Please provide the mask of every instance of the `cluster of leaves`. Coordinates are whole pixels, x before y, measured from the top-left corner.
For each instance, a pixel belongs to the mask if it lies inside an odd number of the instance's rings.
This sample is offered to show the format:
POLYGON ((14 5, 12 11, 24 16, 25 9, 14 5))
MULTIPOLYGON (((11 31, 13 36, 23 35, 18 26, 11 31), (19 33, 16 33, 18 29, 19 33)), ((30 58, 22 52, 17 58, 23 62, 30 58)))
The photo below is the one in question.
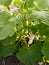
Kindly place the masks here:
POLYGON ((45 63, 45 61, 48 62, 47 60, 49 60, 49 0, 13 0, 15 1, 9 0, 0 0, 0 5, 4 6, 4 7, 8 9, 6 10, 0 11, 0 58, 6 57, 13 54, 14 53, 16 53, 16 55, 20 61, 26 65, 34 65, 34 62, 44 61, 45 63), (30 36, 31 33, 31 38, 30 36))

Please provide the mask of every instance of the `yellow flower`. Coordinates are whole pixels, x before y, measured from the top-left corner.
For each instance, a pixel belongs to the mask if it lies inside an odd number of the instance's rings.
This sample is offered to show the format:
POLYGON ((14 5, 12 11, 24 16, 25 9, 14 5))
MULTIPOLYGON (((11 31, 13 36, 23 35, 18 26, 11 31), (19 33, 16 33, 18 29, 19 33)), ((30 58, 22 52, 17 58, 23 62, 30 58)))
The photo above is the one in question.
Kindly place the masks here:
POLYGON ((25 32, 27 35, 28 31, 28 30, 26 30, 25 32))
POLYGON ((22 10, 24 11, 22 12, 27 13, 27 10, 25 9, 22 10))
POLYGON ((29 26, 29 22, 30 21, 26 20, 26 26, 29 26))
POLYGON ((7 11, 8 10, 7 6, 4 6, 4 10, 7 11))

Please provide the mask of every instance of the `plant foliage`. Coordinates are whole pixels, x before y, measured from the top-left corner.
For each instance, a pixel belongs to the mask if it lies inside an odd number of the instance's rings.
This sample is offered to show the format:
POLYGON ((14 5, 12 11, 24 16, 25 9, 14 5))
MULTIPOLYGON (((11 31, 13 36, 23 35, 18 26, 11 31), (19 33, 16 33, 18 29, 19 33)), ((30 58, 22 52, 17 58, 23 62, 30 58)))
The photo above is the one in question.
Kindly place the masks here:
POLYGON ((40 62, 38 61, 42 62, 40 61, 45 62, 43 61, 49 62, 46 60, 49 60, 49 0, 2 0, 4 1, 0 0, 0 6, 3 6, 1 7, 0 8, 0 58, 3 58, 11 55, 15 53, 17 58, 23 63, 26 65, 34 65, 35 62, 40 62), (44 57, 44 61, 43 59, 44 57))

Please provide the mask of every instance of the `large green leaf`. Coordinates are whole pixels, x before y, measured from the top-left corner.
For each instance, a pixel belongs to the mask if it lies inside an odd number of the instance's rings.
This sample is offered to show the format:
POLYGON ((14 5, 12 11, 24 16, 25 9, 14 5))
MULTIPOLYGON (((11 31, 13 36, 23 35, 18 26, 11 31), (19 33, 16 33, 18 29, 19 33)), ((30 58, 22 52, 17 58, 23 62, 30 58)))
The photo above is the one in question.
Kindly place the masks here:
POLYGON ((42 23, 38 24, 38 27, 37 28, 40 35, 43 36, 49 37, 49 26, 46 25, 42 23))
POLYGON ((38 4, 38 7, 43 10, 48 8, 49 4, 49 0, 36 0, 38 4))
POLYGON ((0 0, 0 4, 3 5, 8 6, 11 2, 13 0, 0 0))
POLYGON ((36 34, 34 33, 38 32, 37 25, 31 25, 31 28, 30 26, 32 33, 36 34))
POLYGON ((49 26, 49 13, 45 11, 33 11, 31 15, 31 20, 34 21, 38 21, 43 23, 49 26))
POLYGON ((40 23, 36 25, 33 25, 30 27, 33 34, 34 32, 34 35, 37 31, 40 35, 40 36, 44 36, 49 37, 49 26, 43 23, 40 23))
POLYGON ((15 43, 16 39, 16 35, 11 36, 13 37, 7 37, 7 38, 3 40, 2 39, 0 43, 4 45, 4 46, 15 43))
POLYGON ((0 27, 8 24, 9 22, 10 17, 11 17, 9 13, 7 12, 0 12, 0 27))
POLYGON ((10 45, 8 45, 6 46, 0 45, 0 57, 5 57, 13 54, 15 50, 15 48, 16 48, 14 44, 10 45))
POLYGON ((46 59, 48 59, 49 61, 49 41, 47 42, 43 45, 42 50, 41 50, 46 59))
POLYGON ((15 44, 16 36, 16 35, 11 36, 13 37, 7 37, 6 39, 2 40, 0 40, 0 57, 6 57, 13 54, 16 48, 15 44))
POLYGON ((9 21, 10 17, 11 17, 9 13, 5 12, 0 12, 0 40, 6 38, 8 36, 12 36, 14 33, 14 29, 16 25, 15 26, 15 22, 9 21))
POLYGON ((31 44, 33 45, 28 48, 27 46, 22 46, 24 47, 20 48, 16 55, 20 61, 26 65, 32 65, 34 61, 35 62, 38 61, 41 57, 41 43, 39 41, 35 41, 34 44, 31 44))

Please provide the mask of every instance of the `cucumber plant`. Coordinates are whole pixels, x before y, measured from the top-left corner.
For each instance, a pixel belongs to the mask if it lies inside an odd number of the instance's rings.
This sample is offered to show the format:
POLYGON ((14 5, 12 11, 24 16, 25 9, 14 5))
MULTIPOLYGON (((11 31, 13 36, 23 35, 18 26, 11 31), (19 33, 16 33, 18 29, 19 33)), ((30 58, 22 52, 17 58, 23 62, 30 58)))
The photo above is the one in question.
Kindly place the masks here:
POLYGON ((1 7, 0 8, 0 58, 3 58, 11 55, 15 53, 17 58, 23 63, 26 65, 34 65, 35 62, 48 62, 49 64, 49 0, 2 0, 4 1, 0 0, 0 6, 3 6, 1 7))

